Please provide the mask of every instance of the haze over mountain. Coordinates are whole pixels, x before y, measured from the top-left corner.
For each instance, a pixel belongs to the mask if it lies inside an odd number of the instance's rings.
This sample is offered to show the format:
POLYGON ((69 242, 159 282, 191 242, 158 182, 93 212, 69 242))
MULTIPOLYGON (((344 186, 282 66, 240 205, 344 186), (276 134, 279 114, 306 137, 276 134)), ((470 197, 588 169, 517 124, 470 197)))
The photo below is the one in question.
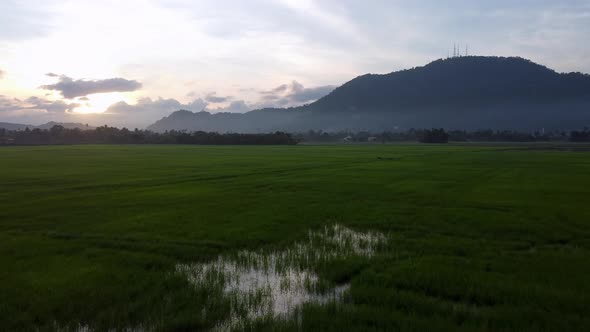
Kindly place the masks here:
POLYGON ((13 131, 18 130, 24 130, 27 128, 34 128, 35 126, 23 124, 11 123, 4 122, 0 122, 0 129, 4 129, 13 131))
POLYGON ((37 128, 43 130, 50 129, 54 126, 58 125, 63 127, 67 129, 75 129, 75 128, 83 130, 87 130, 94 129, 95 127, 80 123, 72 123, 56 122, 52 121, 38 126, 26 124, 18 124, 14 123, 0 122, 0 128, 8 130, 25 130, 26 128, 33 129, 37 128))
POLYGON ((504 129, 529 130, 542 128, 551 129, 568 129, 590 124, 590 75, 578 73, 561 74, 543 66, 521 58, 487 57, 468 56, 438 60, 424 66, 383 75, 368 74, 353 79, 312 104, 288 109, 263 109, 241 114, 178 111, 156 122, 147 128, 155 131, 182 130, 257 132, 280 130, 292 131, 317 130, 390 130, 398 128, 414 128, 443 127, 451 129, 504 129))

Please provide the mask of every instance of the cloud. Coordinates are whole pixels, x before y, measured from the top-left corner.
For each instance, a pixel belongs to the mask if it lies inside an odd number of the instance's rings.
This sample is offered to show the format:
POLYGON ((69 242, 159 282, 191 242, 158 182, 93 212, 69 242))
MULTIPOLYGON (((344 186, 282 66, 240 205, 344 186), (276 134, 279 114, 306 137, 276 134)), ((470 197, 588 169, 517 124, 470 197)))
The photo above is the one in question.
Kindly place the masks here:
POLYGON ((306 88, 300 83, 296 81, 292 81, 290 84, 283 84, 271 90, 260 92, 261 96, 261 100, 260 105, 263 107, 281 107, 294 106, 313 102, 326 95, 335 89, 335 86, 330 85, 311 88, 306 88))
POLYGON ((228 106, 224 107, 212 108, 207 108, 207 111, 210 111, 216 113, 224 112, 239 113, 244 113, 249 111, 253 108, 247 104, 244 100, 238 100, 231 102, 228 106))
POLYGON ((25 102, 29 106, 25 108, 31 109, 35 109, 44 110, 50 113, 59 113, 70 112, 74 110, 75 108, 81 105, 77 103, 67 103, 61 100, 52 101, 45 99, 33 96, 26 99, 25 102))
POLYGON ((193 111, 202 111, 207 107, 208 103, 202 99, 196 99, 189 103, 184 104, 175 99, 170 98, 168 99, 161 98, 153 99, 147 98, 140 98, 137 103, 132 105, 122 101, 109 106, 104 114, 114 124, 119 126, 140 127, 146 126, 163 117, 168 115, 173 112, 182 109, 193 111))
POLYGON ((3 79, 5 75, 6 72, 1 69, 0 70, 0 79, 3 79))
POLYGON ((309 102, 314 101, 328 94, 334 90, 335 86, 323 86, 311 88, 304 88, 304 86, 294 81, 292 84, 292 93, 288 96, 295 102, 305 103, 309 102))
POLYGON ((192 102, 186 105, 187 108, 185 109, 190 110, 196 110, 200 111, 205 109, 208 107, 208 103, 201 99, 201 98, 197 98, 199 99, 196 99, 192 102))
MULTIPOLYGON (((160 117, 169 115, 172 112, 182 109, 197 112, 203 111, 216 112, 238 112, 242 113, 252 110, 252 107, 247 104, 244 100, 239 100, 233 101, 224 107, 210 107, 210 103, 206 99, 198 98, 188 103, 182 103, 175 99, 171 98, 167 99, 161 98, 156 99, 146 98, 140 98, 136 104, 132 105, 122 101, 109 106, 105 113, 118 114, 134 114, 134 116, 143 116, 160 117)), ((154 121, 160 118, 155 118, 154 121)))
POLYGON ((96 125, 103 125, 110 122, 99 114, 81 114, 72 111, 80 105, 76 103, 66 103, 63 101, 54 101, 34 96, 23 100, 0 95, 0 121, 12 123, 20 123, 34 125, 40 125, 50 121, 61 122, 71 122, 92 123, 96 125))
MULTIPOLYGON (((200 99, 188 104, 183 104, 176 100, 171 98, 169 99, 159 98, 154 100, 148 97, 139 99, 137 103, 133 105, 131 105, 123 101, 114 104, 108 107, 106 111, 108 113, 114 113, 118 114, 125 113, 160 113, 165 114, 184 108, 189 108, 194 109, 195 106, 206 105, 206 103, 200 101, 200 99)), ((198 109, 199 112, 201 109, 198 109)))
POLYGON ((73 80, 72 78, 62 75, 58 83, 50 85, 41 86, 42 89, 58 91, 61 93, 64 98, 71 99, 97 93, 120 92, 128 92, 135 91, 141 88, 142 84, 138 81, 121 78, 113 78, 101 80, 73 80))
POLYGON ((101 125, 106 124, 122 127, 145 127, 173 112, 183 109, 195 112, 206 111, 213 113, 244 113, 255 109, 267 107, 284 107, 295 106, 314 101, 333 90, 334 86, 323 86, 307 88, 297 81, 281 85, 267 91, 252 90, 255 94, 253 100, 249 101, 242 99, 235 100, 230 96, 218 96, 214 91, 187 103, 179 101, 173 98, 160 98, 155 99, 147 97, 141 98, 134 104, 121 101, 108 106, 104 113, 92 114, 82 114, 74 112, 76 108, 92 101, 92 97, 89 98, 85 95, 99 91, 105 91, 114 85, 106 84, 111 80, 95 81, 76 81, 64 76, 58 76, 61 81, 50 88, 61 92, 66 98, 59 100, 54 100, 47 97, 30 97, 24 100, 0 96, 0 105, 1 117, 5 119, 20 115, 22 119, 30 120, 34 117, 39 120, 65 121, 65 119, 80 121, 94 125, 101 125), (82 86, 72 87, 80 82, 82 86), (73 97, 76 101, 69 101, 73 97))
POLYGON ((224 97, 216 95, 216 92, 212 92, 212 93, 207 94, 205 98, 206 101, 212 103, 222 103, 230 101, 233 98, 230 96, 224 97))
POLYGON ((0 95, 0 112, 3 112, 16 110, 20 108, 20 104, 23 103, 18 99, 14 98, 10 98, 3 95, 0 95))
POLYGON ((160 98, 156 99, 146 98, 141 98, 136 104, 132 105, 122 101, 109 106, 103 116, 109 120, 109 124, 118 126, 137 127, 144 127, 149 125, 165 116, 167 116, 171 113, 182 109, 194 112, 206 111, 214 113, 226 112, 239 113, 243 113, 252 110, 252 107, 243 100, 239 100, 233 101, 224 107, 211 108, 209 102, 199 97, 188 103, 182 103, 175 99, 170 98, 168 99, 160 98))
POLYGON ((49 72, 51 73, 47 73, 46 76, 51 77, 59 77, 60 75, 53 73, 49 72))
POLYGON ((15 98, 10 98, 0 95, 0 112, 27 110, 38 110, 50 113, 70 112, 71 111, 80 105, 76 103, 67 103, 61 100, 53 101, 34 96, 28 98, 24 100, 22 100, 15 98))
POLYGON ((288 90, 289 86, 290 85, 284 84, 281 85, 269 91, 269 93, 273 94, 282 93, 286 92, 288 90))

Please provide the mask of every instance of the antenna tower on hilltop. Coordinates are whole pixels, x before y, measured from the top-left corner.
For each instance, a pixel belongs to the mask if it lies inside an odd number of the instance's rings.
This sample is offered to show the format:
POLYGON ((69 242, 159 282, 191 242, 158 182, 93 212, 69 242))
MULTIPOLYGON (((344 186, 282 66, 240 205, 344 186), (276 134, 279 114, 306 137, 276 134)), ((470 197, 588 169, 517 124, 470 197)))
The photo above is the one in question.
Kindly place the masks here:
POLYGON ((450 50, 448 50, 447 54, 447 58, 452 58, 461 57, 465 56, 465 57, 469 56, 469 50, 470 52, 469 45, 470 44, 466 44, 465 47, 465 51, 463 54, 461 50, 461 45, 458 43, 454 43, 453 46, 453 52, 451 57, 450 50))

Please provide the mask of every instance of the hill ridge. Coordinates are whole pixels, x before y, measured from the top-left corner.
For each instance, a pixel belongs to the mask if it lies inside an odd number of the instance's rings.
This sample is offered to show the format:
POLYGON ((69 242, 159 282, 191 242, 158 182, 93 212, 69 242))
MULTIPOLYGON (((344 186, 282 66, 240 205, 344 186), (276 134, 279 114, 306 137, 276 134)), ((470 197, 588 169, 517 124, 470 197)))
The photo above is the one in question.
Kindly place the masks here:
POLYGON ((276 130, 303 131, 311 129, 333 130, 352 129, 385 130, 397 127, 444 127, 456 129, 482 129, 493 128, 504 129, 557 128, 568 129, 583 123, 590 124, 590 75, 575 72, 561 73, 533 61, 518 57, 500 57, 469 56, 435 60, 425 65, 384 74, 369 74, 361 75, 345 83, 330 93, 311 104, 288 109, 255 110, 242 114, 198 114, 190 112, 182 114, 183 121, 177 121, 175 112, 147 128, 158 131, 173 129, 229 131, 267 131, 276 130))

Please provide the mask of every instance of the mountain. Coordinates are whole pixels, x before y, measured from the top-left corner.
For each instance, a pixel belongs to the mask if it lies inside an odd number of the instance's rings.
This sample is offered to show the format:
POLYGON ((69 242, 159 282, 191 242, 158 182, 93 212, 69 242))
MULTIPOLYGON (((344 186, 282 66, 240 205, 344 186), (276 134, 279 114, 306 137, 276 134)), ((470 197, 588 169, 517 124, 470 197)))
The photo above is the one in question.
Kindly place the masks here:
POLYGON ((47 129, 51 129, 53 126, 58 125, 65 127, 63 128, 72 129, 77 128, 82 130, 86 130, 95 129, 95 127, 89 126, 87 124, 77 123, 64 123, 52 121, 38 126, 31 125, 0 122, 0 128, 8 130, 24 130, 27 128, 31 129, 31 130, 36 128, 44 130, 47 129))
POLYGON ((560 74, 543 66, 521 58, 477 57, 457 57, 444 60, 438 60, 425 66, 384 75, 364 75, 350 81, 315 103, 312 107, 324 110, 340 111, 348 109, 391 109, 409 107, 437 107, 444 105, 459 107, 470 107, 490 105, 503 101, 532 103, 564 100, 590 94, 590 76, 578 73, 560 74))
POLYGON ((78 123, 64 122, 56 122, 52 121, 42 125, 36 126, 36 128, 43 129, 50 129, 54 126, 58 125, 63 127, 67 129, 75 129, 88 130, 95 129, 95 127, 90 126, 87 124, 78 123))
POLYGON ((347 129, 352 130, 389 130, 397 128, 415 128, 444 127, 450 129, 504 129, 529 130, 542 128, 551 129, 573 129, 590 124, 590 75, 578 73, 558 73, 546 67, 521 58, 487 57, 470 56, 437 60, 425 66, 381 75, 369 74, 358 77, 346 83, 312 104, 290 109, 272 109, 256 110, 243 114, 198 112, 179 111, 154 123, 148 129, 159 131, 175 129, 188 130, 252 132, 281 130, 290 131, 302 131, 313 129, 332 131, 347 129))
POLYGON ((310 113, 300 108, 294 109, 264 109, 256 110, 245 113, 216 113, 214 114, 204 111, 194 113, 186 110, 180 110, 173 113, 167 117, 160 119, 146 129, 158 132, 162 132, 168 130, 181 130, 194 131, 198 130, 207 131, 248 133, 281 131, 296 131, 300 129, 300 124, 304 123, 308 120, 310 113))

